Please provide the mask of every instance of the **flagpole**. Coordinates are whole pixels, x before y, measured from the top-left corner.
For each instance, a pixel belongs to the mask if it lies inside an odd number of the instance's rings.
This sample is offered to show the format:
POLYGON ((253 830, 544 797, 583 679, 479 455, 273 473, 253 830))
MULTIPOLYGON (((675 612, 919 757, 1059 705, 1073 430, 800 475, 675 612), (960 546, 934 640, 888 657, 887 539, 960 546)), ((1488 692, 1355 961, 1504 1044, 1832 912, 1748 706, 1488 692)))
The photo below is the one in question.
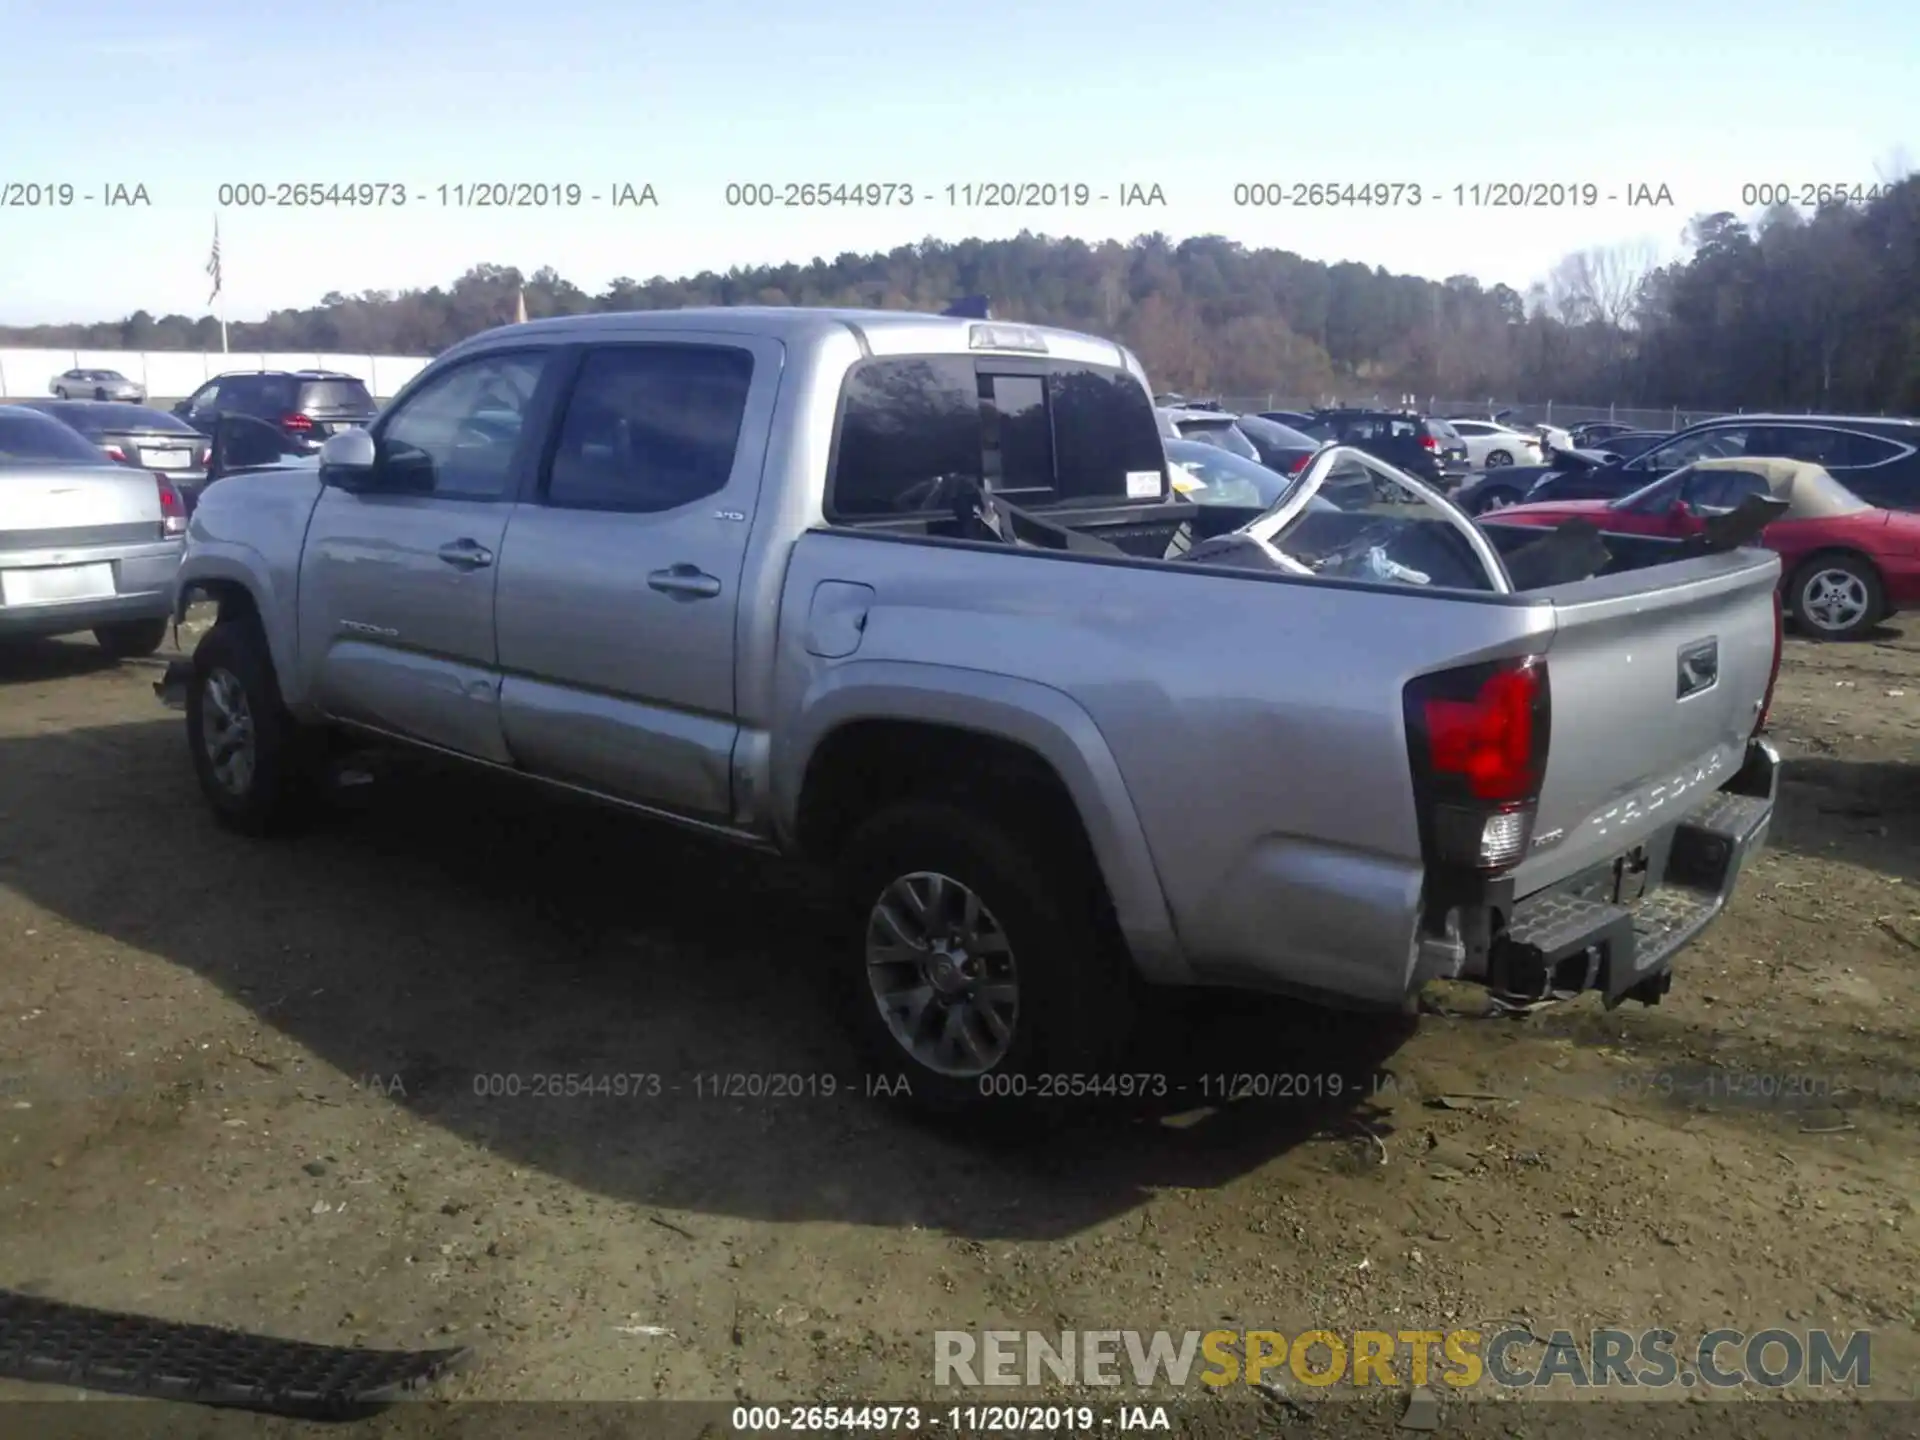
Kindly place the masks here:
POLYGON ((229 354, 228 327, 225 312, 224 291, 218 218, 217 210, 214 219, 214 233, 213 244, 207 270, 213 281, 213 291, 209 299, 218 302, 216 313, 220 326, 223 354, 229 354))

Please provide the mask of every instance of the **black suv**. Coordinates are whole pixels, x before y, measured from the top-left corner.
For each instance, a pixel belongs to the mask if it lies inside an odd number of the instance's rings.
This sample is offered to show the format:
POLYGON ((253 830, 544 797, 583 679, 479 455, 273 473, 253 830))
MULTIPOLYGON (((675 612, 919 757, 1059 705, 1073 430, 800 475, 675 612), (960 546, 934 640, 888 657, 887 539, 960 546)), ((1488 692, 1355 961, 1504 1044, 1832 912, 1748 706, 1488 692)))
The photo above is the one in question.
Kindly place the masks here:
POLYGON ((1675 470, 1703 459, 1747 456, 1795 459, 1819 464, 1867 504, 1889 509, 1920 511, 1920 420, 1816 415, 1736 415, 1700 422, 1631 458, 1591 469, 1548 475, 1524 496, 1528 502, 1621 498, 1675 470))
POLYGON ((288 443, 289 452, 299 454, 314 451, 331 434, 372 423, 379 408, 362 380, 340 371, 304 370, 234 372, 214 378, 193 395, 173 406, 174 412, 207 436, 215 435, 221 415, 242 415, 261 420, 274 427, 288 443))
POLYGON ((1348 445, 1381 459, 1446 492, 1458 487, 1470 472, 1469 452, 1462 438, 1445 421, 1431 419, 1416 412, 1366 409, 1327 408, 1314 411, 1312 423, 1298 428, 1315 439, 1348 445))

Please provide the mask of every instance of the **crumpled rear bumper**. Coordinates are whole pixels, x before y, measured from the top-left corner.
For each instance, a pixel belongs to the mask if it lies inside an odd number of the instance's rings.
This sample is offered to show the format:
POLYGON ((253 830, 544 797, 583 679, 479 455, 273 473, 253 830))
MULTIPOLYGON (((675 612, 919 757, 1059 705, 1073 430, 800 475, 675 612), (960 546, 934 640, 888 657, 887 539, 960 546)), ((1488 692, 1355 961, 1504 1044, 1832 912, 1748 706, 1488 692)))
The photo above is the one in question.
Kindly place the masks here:
POLYGON ((1629 998, 1655 1004, 1670 986, 1676 954, 1709 925, 1726 905, 1748 860, 1765 845, 1777 797, 1781 757, 1769 741, 1753 740, 1742 768, 1730 782, 1637 849, 1516 902, 1491 940, 1483 981, 1497 996, 1520 1004, 1598 990, 1610 1008, 1629 998))

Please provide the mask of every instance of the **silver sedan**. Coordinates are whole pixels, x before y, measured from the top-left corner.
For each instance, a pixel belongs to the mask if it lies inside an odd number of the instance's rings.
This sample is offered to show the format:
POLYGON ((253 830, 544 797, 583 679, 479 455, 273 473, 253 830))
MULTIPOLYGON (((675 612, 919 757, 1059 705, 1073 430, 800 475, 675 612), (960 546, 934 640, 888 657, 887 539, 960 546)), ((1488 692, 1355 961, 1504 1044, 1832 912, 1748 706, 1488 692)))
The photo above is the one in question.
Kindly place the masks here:
POLYGON ((58 399, 86 399, 143 403, 147 397, 145 386, 114 370, 95 368, 75 368, 54 377, 50 383, 50 392, 58 399))
POLYGON ((22 406, 0 406, 0 640, 91 631, 102 648, 118 658, 151 654, 163 643, 168 628, 172 586, 183 557, 186 514, 181 494, 166 476, 106 460, 98 448, 58 421, 22 406))

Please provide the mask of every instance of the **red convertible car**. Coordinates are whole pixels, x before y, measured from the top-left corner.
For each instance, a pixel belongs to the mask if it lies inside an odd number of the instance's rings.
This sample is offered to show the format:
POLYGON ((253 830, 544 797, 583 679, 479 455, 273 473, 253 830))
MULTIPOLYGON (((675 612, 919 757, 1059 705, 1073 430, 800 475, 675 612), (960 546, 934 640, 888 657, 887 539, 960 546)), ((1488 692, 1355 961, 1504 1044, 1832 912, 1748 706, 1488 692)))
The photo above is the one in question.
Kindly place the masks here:
POLYGON ((1785 512, 1762 530, 1757 543, 1783 556, 1783 606, 1807 634, 1823 639, 1854 639, 1893 613, 1920 605, 1920 514, 1891 511, 1867 505, 1817 464, 1783 459, 1740 457, 1699 461, 1620 499, 1512 505, 1497 511, 1497 523, 1550 527, 1577 518, 1597 524, 1603 531, 1680 538, 1699 533, 1709 517, 1730 512, 1752 496, 1769 496, 1788 503, 1785 512))

